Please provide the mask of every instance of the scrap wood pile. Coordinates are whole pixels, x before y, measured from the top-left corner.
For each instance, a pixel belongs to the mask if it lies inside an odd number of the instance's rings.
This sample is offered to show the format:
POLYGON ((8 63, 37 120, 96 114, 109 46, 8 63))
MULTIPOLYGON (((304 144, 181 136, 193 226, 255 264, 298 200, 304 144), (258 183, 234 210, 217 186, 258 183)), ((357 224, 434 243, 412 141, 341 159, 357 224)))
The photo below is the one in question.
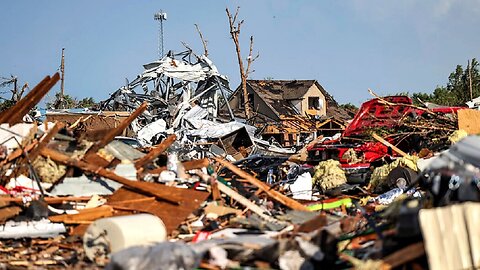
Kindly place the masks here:
MULTIPOLYGON (((159 269, 218 269, 251 267, 270 269, 390 269, 404 267, 419 269, 468 269, 480 266, 478 227, 480 165, 478 136, 468 136, 441 154, 418 155, 407 153, 387 164, 375 168, 370 179, 360 184, 352 182, 343 164, 337 160, 323 160, 314 167, 277 156, 254 155, 239 148, 236 162, 224 154, 235 148, 236 139, 216 138, 216 146, 206 158, 198 159, 181 151, 186 141, 180 133, 172 132, 152 146, 138 149, 116 140, 117 136, 147 110, 149 103, 142 103, 117 127, 106 132, 99 141, 86 141, 84 136, 73 136, 75 126, 61 123, 23 123, 23 117, 59 79, 58 74, 46 78, 25 97, 9 110, 0 114, 2 146, 1 165, 2 195, 0 199, 1 238, 0 263, 7 268, 56 268, 159 269)), ((396 151, 403 151, 376 134, 378 141, 396 151)))

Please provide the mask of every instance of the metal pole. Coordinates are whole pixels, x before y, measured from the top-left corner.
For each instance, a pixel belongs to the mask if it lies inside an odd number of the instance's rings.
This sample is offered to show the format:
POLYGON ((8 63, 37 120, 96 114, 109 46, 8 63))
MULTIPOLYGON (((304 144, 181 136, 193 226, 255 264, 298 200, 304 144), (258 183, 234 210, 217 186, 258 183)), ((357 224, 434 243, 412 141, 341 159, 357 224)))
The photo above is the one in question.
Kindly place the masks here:
POLYGON ((161 43, 161 58, 163 58, 164 54, 164 41, 163 26, 163 19, 161 19, 160 22, 160 27, 161 43))
MULTIPOLYGON (((470 65, 470 61, 468 61, 468 65, 469 77, 469 83, 470 97, 470 101, 473 100, 473 96, 472 83, 472 77, 471 70, 472 66, 470 65)), ((473 65, 473 60, 472 63, 473 65)))
POLYGON ((62 49, 61 67, 61 69, 60 67, 61 75, 61 98, 60 96, 61 103, 61 107, 64 107, 64 76, 65 72, 64 57, 64 52, 65 48, 63 48, 62 49))

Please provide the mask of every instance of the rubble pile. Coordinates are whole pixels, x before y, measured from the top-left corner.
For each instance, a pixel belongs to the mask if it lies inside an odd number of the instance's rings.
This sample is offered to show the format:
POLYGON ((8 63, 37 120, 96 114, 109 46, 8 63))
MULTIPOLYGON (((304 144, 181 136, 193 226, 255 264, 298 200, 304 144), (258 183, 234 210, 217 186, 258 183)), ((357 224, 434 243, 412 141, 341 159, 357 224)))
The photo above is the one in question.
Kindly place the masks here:
POLYGON ((91 139, 83 123, 88 119, 82 116, 75 122, 24 122, 23 118, 55 84, 60 76, 47 77, 23 99, 0 115, 1 156, 0 265, 6 268, 21 268, 196 269, 258 268, 265 269, 404 269, 470 269, 480 267, 479 220, 477 216, 480 206, 480 136, 458 136, 457 108, 441 111, 415 107, 408 97, 378 97, 365 103, 342 134, 303 142, 302 154, 309 153, 307 158, 290 158, 296 151, 279 147, 256 136, 255 128, 231 115, 230 119, 220 119, 218 109, 223 105, 228 106, 229 84, 208 58, 187 51, 179 54, 170 53, 161 60, 145 65, 145 72, 113 94, 101 106, 101 110, 130 112, 115 127, 101 131, 97 139, 91 139), (132 138, 120 137, 128 128, 135 134, 132 138), (139 95, 132 89, 140 85, 145 93, 139 95), (455 132, 457 137, 452 143, 449 139, 455 132))

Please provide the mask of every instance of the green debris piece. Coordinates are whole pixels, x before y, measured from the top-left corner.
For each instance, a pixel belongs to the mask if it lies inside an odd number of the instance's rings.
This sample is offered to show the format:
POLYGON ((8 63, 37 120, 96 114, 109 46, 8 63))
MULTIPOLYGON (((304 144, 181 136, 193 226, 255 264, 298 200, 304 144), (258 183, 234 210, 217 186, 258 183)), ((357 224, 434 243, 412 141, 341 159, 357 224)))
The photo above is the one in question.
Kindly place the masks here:
POLYGON ((350 207, 353 205, 352 202, 351 198, 342 198, 344 199, 339 199, 334 201, 328 202, 322 202, 317 204, 309 205, 308 204, 307 208, 312 211, 327 210, 338 208, 342 206, 343 205, 345 205, 345 207, 350 207))

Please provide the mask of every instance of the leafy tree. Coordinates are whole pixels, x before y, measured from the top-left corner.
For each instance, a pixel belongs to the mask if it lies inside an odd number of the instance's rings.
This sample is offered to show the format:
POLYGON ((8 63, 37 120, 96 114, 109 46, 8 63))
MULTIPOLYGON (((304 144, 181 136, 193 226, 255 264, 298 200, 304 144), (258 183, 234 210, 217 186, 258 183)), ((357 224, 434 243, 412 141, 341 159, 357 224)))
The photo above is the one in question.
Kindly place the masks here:
MULTIPOLYGON (((431 94, 421 93, 414 93, 410 95, 417 105, 418 99, 424 102, 432 102, 440 105, 453 106, 463 105, 472 98, 480 97, 480 78, 479 65, 478 61, 474 58, 465 69, 461 65, 457 65, 454 71, 448 76, 448 82, 446 86, 438 86, 431 94), (471 82, 471 95, 470 92, 470 80, 471 82)), ((400 94, 408 94, 408 92, 404 92, 400 94)))
POLYGON ((421 102, 426 102, 431 101, 431 95, 430 95, 426 93, 413 93, 411 96, 412 99, 414 104, 418 106, 422 104, 421 102))
POLYGON ((355 113, 357 112, 359 108, 353 104, 351 103, 345 103, 347 104, 343 104, 339 105, 339 107, 344 109, 350 112, 355 113))
POLYGON ((46 104, 47 108, 63 109, 80 108, 88 108, 92 107, 96 105, 96 103, 92 97, 84 98, 82 100, 78 101, 78 99, 70 96, 71 95, 64 95, 62 100, 61 93, 57 92, 53 101, 54 102, 47 102, 46 104))
POLYGON ((97 104, 93 98, 91 97, 87 97, 89 98, 84 98, 78 102, 77 103, 77 108, 90 108, 96 106, 97 104))
POLYGON ((8 109, 15 104, 15 102, 11 100, 5 99, 3 99, 0 103, 0 112, 2 112, 8 109))

